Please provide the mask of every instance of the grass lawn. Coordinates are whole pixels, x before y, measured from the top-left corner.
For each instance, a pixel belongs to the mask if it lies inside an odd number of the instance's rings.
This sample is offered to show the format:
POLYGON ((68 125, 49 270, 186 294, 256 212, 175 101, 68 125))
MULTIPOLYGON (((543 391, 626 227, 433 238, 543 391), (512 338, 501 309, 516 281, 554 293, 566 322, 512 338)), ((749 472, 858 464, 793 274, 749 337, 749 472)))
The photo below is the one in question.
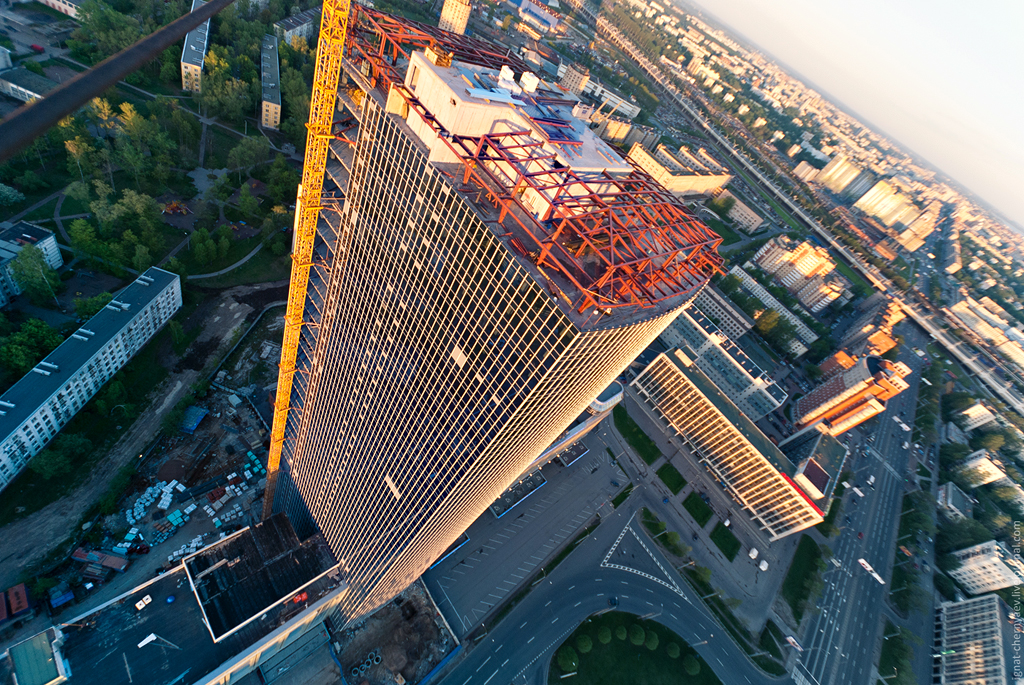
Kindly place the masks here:
POLYGON ((82 202, 74 198, 66 196, 61 206, 61 216, 70 216, 80 214, 84 214, 92 212, 88 202, 82 202))
POLYGON ((809 588, 815 584, 820 574, 820 566, 822 555, 820 548, 809 535, 803 534, 800 540, 791 565, 783 582, 781 593, 789 605, 794 616, 794 620, 799 624, 802 618, 809 596, 809 588))
POLYGON ((702 529, 713 516, 713 511, 700 497, 697 492, 691 492, 683 502, 684 507, 696 521, 702 529))
POLYGON ((660 520, 657 516, 644 507, 641 511, 642 523, 655 541, 669 553, 679 558, 683 558, 690 552, 690 548, 682 543, 680 535, 674 531, 666 531, 666 524, 660 520))
POLYGON ((274 257, 269 247, 265 247, 251 259, 241 266, 227 273, 217 277, 195 281, 198 286, 213 288, 224 288, 253 283, 269 282, 283 280, 288 278, 291 270, 291 260, 289 255, 274 257))
POLYGON ((610 612, 591 618, 580 625, 555 652, 549 674, 548 684, 559 683, 564 672, 559 665, 558 653, 566 646, 571 646, 580 659, 577 674, 571 682, 580 685, 621 685, 627 683, 650 685, 716 685, 722 682, 707 663, 679 636, 661 624, 622 612, 610 612), (646 643, 636 647, 629 638, 621 639, 616 634, 619 629, 629 630, 634 625, 642 629, 646 643), (694 675, 688 675, 684 669, 684 662, 697 664, 700 670, 694 675), (579 645, 584 635, 593 648, 581 655, 579 645), (602 633, 612 635, 608 644, 602 644, 600 637, 602 633), (669 653, 676 653, 676 647, 679 651, 674 659, 669 653))
POLYGON ((898 685, 907 685, 917 682, 913 675, 911 659, 913 658, 913 649, 894 624, 886 619, 884 634, 890 638, 882 640, 882 647, 878 669, 879 674, 885 676, 891 676, 895 673, 897 677, 886 679, 884 683, 894 683, 898 685))
POLYGON ((630 482, 621 492, 614 497, 612 501, 613 509, 618 507, 626 500, 633 490, 633 484, 630 482))
POLYGON ((722 247, 734 244, 741 241, 742 237, 734 231, 723 222, 719 220, 709 218, 704 220, 707 225, 719 235, 723 238, 723 242, 722 247))
POLYGON ((917 470, 918 474, 926 478, 930 478, 932 474, 930 470, 926 466, 922 464, 918 464, 917 470))
POLYGON ((656 471, 658 476, 672 492, 674 494, 678 494, 687 483, 680 472, 670 463, 666 463, 656 471))
POLYGON ((31 222, 36 222, 50 220, 52 221, 56 204, 58 198, 55 197, 40 207, 30 212, 23 217, 24 220, 31 222))
POLYGON ((204 161, 206 168, 211 169, 227 168, 227 157, 229 152, 238 145, 240 138, 230 134, 218 126, 209 126, 207 135, 208 143, 207 154, 204 161))
POLYGON ((613 410, 613 416, 616 429, 620 432, 629 444, 639 455, 647 465, 653 464, 661 455, 660 451, 656 445, 630 416, 627 411, 622 405, 618 403, 613 410))
MULTIPOLYGON (((194 248, 195 244, 193 237, 192 249, 184 249, 178 252, 176 256, 185 266, 189 274, 196 274, 212 273, 227 267, 239 261, 252 251, 261 241, 259 235, 242 240, 232 239, 226 255, 223 259, 219 257, 211 262, 202 265, 196 258, 197 252, 194 248)), ((269 246, 260 251, 269 251, 269 246)), ((184 237, 180 232, 178 236, 184 237)))
POLYGON ((734 534, 720 521, 715 527, 710 535, 711 539, 715 544, 723 553, 730 562, 733 561, 739 552, 741 547, 740 543, 734 534))
POLYGON ((855 286, 859 284, 863 285, 873 291, 874 289, 868 281, 857 271, 847 264, 842 259, 835 259, 836 266, 836 270, 849 279, 853 284, 855 286))

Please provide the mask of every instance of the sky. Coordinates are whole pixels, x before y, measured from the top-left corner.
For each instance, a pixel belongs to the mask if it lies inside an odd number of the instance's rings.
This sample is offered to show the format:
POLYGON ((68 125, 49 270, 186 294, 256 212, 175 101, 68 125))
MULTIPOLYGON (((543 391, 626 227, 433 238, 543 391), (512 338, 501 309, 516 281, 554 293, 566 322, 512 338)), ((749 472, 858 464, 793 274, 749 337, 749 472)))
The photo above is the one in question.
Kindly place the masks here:
POLYGON ((1024 228, 1024 3, 1020 0, 976 0, 969 2, 942 0, 688 0, 778 62, 781 67, 857 117, 864 124, 933 165, 1024 228))

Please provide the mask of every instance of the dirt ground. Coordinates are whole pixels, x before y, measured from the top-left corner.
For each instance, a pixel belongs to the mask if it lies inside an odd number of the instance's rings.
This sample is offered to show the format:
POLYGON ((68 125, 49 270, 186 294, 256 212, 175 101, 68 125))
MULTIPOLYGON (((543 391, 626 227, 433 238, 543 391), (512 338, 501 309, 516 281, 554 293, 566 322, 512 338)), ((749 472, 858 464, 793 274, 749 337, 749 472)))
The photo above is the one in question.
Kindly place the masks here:
POLYGON ((77 490, 36 512, 0 529, 4 543, 0 558, 0 587, 9 587, 17 583, 24 571, 43 558, 69 536, 68 523, 78 521, 94 502, 104 494, 111 480, 130 459, 136 458, 157 434, 164 416, 193 383, 202 378, 202 371, 212 356, 231 342, 236 329, 245 324, 247 315, 278 298, 284 285, 277 283, 234 288, 207 300, 186 322, 186 331, 193 325, 201 325, 203 330, 183 358, 177 361, 171 375, 150 394, 154 401, 96 467, 91 477, 77 490))
POLYGON ((347 681, 372 685, 390 685, 396 682, 395 674, 399 674, 409 683, 417 683, 455 647, 455 640, 437 614, 421 582, 416 582, 394 600, 376 611, 357 625, 335 636, 340 648, 339 658, 347 681), (369 667, 359 671, 370 661, 369 667))

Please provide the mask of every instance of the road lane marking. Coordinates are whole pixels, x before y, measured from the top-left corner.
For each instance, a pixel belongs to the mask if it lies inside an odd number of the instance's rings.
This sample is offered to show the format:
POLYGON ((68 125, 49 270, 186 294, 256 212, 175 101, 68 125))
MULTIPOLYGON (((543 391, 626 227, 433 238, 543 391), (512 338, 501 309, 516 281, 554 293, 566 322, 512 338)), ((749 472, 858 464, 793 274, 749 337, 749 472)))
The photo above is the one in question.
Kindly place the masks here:
POLYGON ((578 607, 581 603, 582 602, 577 602, 574 606, 574 607, 578 607))
POLYGON ((527 642, 527 644, 530 644, 534 640, 536 636, 532 636, 527 642))
POLYGON ((490 661, 491 657, 492 656, 488 656, 481 664, 476 670, 476 672, 478 672, 490 661))
POLYGON ((570 586, 567 591, 570 591, 575 588, 575 585, 571 586, 570 586))
POLYGON ((528 621, 523 621, 525 622, 518 627, 521 629, 527 625, 528 621))
POLYGON ((545 607, 549 606, 553 601, 554 600, 549 600, 545 605, 545 607))
POLYGON ((485 680, 483 685, 486 685, 493 679, 495 675, 497 675, 500 670, 501 669, 497 669, 492 675, 485 680))
POLYGON ((556 617, 550 622, 553 624, 558 621, 558 617, 556 617))

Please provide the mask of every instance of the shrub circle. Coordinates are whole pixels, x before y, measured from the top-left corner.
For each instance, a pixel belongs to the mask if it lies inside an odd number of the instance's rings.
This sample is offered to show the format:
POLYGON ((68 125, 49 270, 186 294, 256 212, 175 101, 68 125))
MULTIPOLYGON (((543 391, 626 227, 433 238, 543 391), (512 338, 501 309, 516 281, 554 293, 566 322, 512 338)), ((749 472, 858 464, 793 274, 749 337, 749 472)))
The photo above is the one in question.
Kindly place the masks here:
POLYGON ((683 660, 682 664, 684 670, 688 675, 693 676, 697 675, 700 671, 700 664, 693 655, 687 655, 683 660))
POLYGON ((576 638, 576 646, 581 654, 587 654, 592 650, 593 644, 592 640, 589 635, 581 634, 576 638))
POLYGON ((649 651, 653 651, 657 650, 660 642, 658 635, 653 631, 649 633, 648 632, 645 644, 649 651))
POLYGON ((565 645, 557 652, 557 658, 558 664, 561 670, 566 673, 572 672, 578 670, 579 659, 575 650, 570 645, 565 645))
POLYGON ((627 630, 624 626, 620 626, 616 627, 615 632, 615 636, 620 640, 626 640, 627 636, 627 630))
POLYGON ((643 628, 636 624, 632 624, 629 629, 629 638, 631 643, 636 646, 644 645, 646 634, 643 628))
POLYGON ((678 644, 674 643, 669 643, 666 647, 666 652, 669 657, 673 659, 677 659, 680 655, 680 648, 678 644))
POLYGON ((598 633, 598 641, 602 644, 609 644, 612 638, 612 634, 611 629, 607 626, 602 626, 598 633))

